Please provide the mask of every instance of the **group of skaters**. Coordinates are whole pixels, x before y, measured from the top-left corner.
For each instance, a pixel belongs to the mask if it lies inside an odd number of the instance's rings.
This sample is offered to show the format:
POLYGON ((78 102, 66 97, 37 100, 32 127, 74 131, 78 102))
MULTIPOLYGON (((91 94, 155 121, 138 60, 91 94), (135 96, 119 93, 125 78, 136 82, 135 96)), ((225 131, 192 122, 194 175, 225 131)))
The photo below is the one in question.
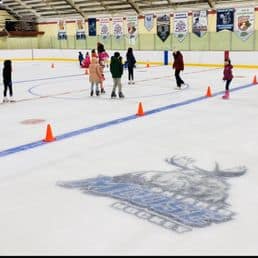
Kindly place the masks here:
MULTIPOLYGON (((85 58, 81 52, 79 52, 79 58, 80 66, 89 70, 89 79, 91 86, 90 96, 93 96, 95 91, 96 96, 98 96, 105 93, 104 84, 105 78, 104 74, 104 70, 106 66, 110 66, 110 71, 112 75, 113 81, 113 87, 111 95, 111 98, 117 98, 117 94, 119 98, 124 98, 124 95, 122 91, 122 84, 121 80, 124 70, 124 66, 123 59, 119 52, 115 52, 111 58, 110 65, 109 62, 109 56, 105 49, 103 44, 99 43, 97 45, 97 52, 94 48, 91 52, 91 56, 87 51, 85 58)), ((3 103, 11 102, 15 102, 13 97, 12 74, 12 60, 4 60, 2 73, 4 90, 3 93, 3 103), (8 93, 10 98, 7 97, 8 93)), ((179 50, 175 49, 173 51, 173 56, 174 60, 173 64, 173 68, 175 71, 175 78, 177 86, 177 89, 182 89, 181 88, 185 83, 181 77, 180 73, 184 70, 184 62, 182 53, 179 50)), ((225 82, 225 93, 222 98, 227 100, 229 97, 229 87, 232 81, 233 77, 232 71, 233 67, 229 58, 225 59, 224 66, 223 79, 225 82)), ((128 84, 135 84, 134 79, 134 71, 136 60, 132 48, 128 48, 126 55, 126 59, 125 63, 128 69, 128 84)))
MULTIPOLYGON (((125 98, 122 89, 122 84, 121 80, 124 72, 124 66, 123 59, 119 52, 115 52, 111 58, 110 65, 109 62, 109 56, 105 49, 103 44, 98 42, 97 45, 97 52, 95 48, 91 50, 91 55, 87 51, 85 57, 83 57, 83 53, 79 52, 79 58, 78 56, 80 67, 85 68, 88 72, 89 76, 89 80, 91 84, 90 96, 94 95, 98 96, 101 94, 105 93, 104 84, 105 79, 104 72, 105 67, 109 67, 112 75, 113 81, 113 87, 111 95, 111 98, 116 98, 117 96, 120 98, 125 98)), ((136 60, 132 48, 128 48, 126 56, 126 60, 125 63, 128 69, 128 84, 135 84, 134 79, 134 69, 136 64, 136 60)))

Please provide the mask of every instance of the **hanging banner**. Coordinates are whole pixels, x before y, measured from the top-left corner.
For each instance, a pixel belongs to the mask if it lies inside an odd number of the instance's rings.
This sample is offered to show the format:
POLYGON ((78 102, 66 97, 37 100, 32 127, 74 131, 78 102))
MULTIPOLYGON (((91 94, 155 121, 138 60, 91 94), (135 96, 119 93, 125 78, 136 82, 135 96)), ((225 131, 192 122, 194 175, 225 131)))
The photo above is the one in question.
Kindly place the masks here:
POLYGON ((76 39, 79 40, 84 39, 82 40, 86 39, 85 27, 85 23, 84 19, 80 19, 76 20, 76 39))
POLYGON ((154 14, 147 14, 146 16, 145 14, 144 21, 144 25, 147 30, 150 31, 153 29, 154 25, 154 14))
POLYGON ((101 18, 99 19, 100 31, 100 35, 102 40, 104 40, 108 39, 108 38, 110 34, 110 18, 101 18))
POLYGON ((128 34, 129 44, 134 45, 135 45, 137 35, 138 21, 138 17, 136 16, 130 16, 128 17, 127 18, 127 30, 128 34))
POLYGON ((237 8, 235 12, 235 26, 234 30, 237 34, 242 40, 246 40, 254 33, 255 19, 255 12, 254 8, 237 8))
POLYGON ((89 36, 95 36, 97 35, 96 28, 96 18, 89 18, 88 20, 88 24, 89 36))
POLYGON ((234 27, 234 11, 236 11, 232 8, 228 9, 218 9, 217 12, 217 32, 224 30, 226 30, 233 31, 234 27))
POLYGON ((58 29, 57 27, 58 32, 57 36, 58 40, 66 40, 67 38, 66 29, 66 25, 65 20, 59 20, 57 23, 57 25, 58 29))
POLYGON ((123 34, 123 17, 115 17, 112 19, 113 27, 113 34, 115 38, 115 39, 119 39, 122 38, 123 34))
POLYGON ((166 14, 162 15, 157 16, 157 34, 158 36, 163 42, 166 41, 170 34, 170 16, 166 14))
POLYGON ((208 12, 206 11, 193 11, 192 15, 193 23, 192 28, 192 32, 199 37, 202 37, 207 33, 208 29, 208 12))
POLYGON ((181 43, 184 39, 185 39, 188 32, 188 12, 176 12, 178 13, 174 13, 174 33, 175 35, 181 43))

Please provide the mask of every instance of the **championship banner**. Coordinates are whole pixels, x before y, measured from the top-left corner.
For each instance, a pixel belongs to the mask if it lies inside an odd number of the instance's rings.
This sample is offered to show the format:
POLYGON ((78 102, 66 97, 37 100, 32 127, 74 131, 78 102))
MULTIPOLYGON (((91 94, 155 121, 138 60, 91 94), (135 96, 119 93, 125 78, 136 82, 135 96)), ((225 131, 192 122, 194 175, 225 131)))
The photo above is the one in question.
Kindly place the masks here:
POLYGON ((67 40, 66 26, 66 22, 64 20, 60 20, 57 22, 58 30, 58 40, 67 40))
POLYGON ((130 16, 128 17, 127 18, 127 29, 129 41, 129 44, 134 45, 135 45, 137 35, 138 21, 138 17, 136 16, 130 16))
POLYGON ((208 29, 208 12, 206 11, 193 11, 192 15, 193 23, 192 28, 192 32, 199 37, 202 37, 207 33, 208 29))
POLYGON ((112 19, 113 29, 113 35, 114 35, 116 39, 120 39, 123 35, 123 17, 115 17, 112 19))
POLYGON ((100 31, 100 35, 102 39, 102 40, 106 40, 109 37, 110 33, 110 18, 100 18, 99 21, 100 31))
POLYGON ((76 39, 79 40, 83 39, 84 41, 86 38, 85 27, 85 23, 84 19, 80 19, 76 20, 76 39))
POLYGON ((179 42, 181 42, 185 39, 188 32, 188 12, 176 12, 178 13, 174 13, 174 33, 177 38, 178 38, 179 42))
POLYGON ((255 13, 254 8, 237 8, 235 12, 235 26, 234 30, 237 34, 242 40, 247 40, 254 32, 255 17, 255 13))
POLYGON ((145 14, 144 21, 144 25, 147 30, 150 31, 153 29, 154 25, 154 14, 147 14, 146 16, 145 14))
POLYGON ((228 30, 233 31, 234 27, 234 11, 236 11, 232 8, 228 9, 218 9, 217 12, 217 32, 224 30, 228 30))
POLYGON ((157 34, 158 36, 163 42, 166 41, 170 34, 170 16, 166 14, 158 16, 157 17, 157 34))
POLYGON ((89 36, 95 36, 97 35, 96 28, 96 18, 89 18, 88 20, 88 24, 89 36))

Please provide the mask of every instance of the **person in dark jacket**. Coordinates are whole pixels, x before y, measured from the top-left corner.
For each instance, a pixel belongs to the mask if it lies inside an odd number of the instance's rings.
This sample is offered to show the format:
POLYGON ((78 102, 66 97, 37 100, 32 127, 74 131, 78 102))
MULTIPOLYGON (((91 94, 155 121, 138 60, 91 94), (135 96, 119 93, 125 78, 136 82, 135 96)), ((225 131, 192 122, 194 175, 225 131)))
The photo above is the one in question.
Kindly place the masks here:
POLYGON ((184 84, 185 84, 181 77, 180 76, 180 72, 184 70, 184 63, 183 56, 181 52, 175 49, 173 52, 174 61, 173 65, 173 69, 175 69, 175 76, 178 90, 179 89, 181 89, 181 85, 184 84))
POLYGON ((14 102, 13 97, 12 80, 12 64, 11 60, 6 60, 4 61, 3 76, 4 93, 4 97, 3 102, 5 103, 9 101, 7 97, 7 93, 9 90, 10 100, 12 102, 14 102))
POLYGON ((80 66, 81 67, 82 67, 82 63, 84 59, 82 52, 79 52, 78 58, 80 66))
POLYGON ((132 48, 128 48, 128 50, 126 56, 126 60, 128 68, 128 80, 129 80, 128 84, 135 84, 134 79, 134 69, 136 62, 136 60, 133 53, 133 49, 132 48))
POLYGON ((114 54, 115 55, 111 57, 110 70, 112 75, 113 81, 113 89, 111 94, 111 98, 115 98, 117 96, 116 93, 116 89, 118 86, 119 94, 119 98, 124 98, 124 96, 122 92, 122 87, 121 78, 123 74, 123 68, 122 57, 121 57, 119 52, 115 52, 114 54))
POLYGON ((221 98, 225 99, 229 99, 229 87, 232 81, 233 77, 233 71, 232 73, 233 65, 232 67, 230 59, 226 60, 225 59, 224 68, 224 72, 223 70, 224 77, 223 75, 223 80, 226 81, 225 89, 225 93, 223 97, 221 98))

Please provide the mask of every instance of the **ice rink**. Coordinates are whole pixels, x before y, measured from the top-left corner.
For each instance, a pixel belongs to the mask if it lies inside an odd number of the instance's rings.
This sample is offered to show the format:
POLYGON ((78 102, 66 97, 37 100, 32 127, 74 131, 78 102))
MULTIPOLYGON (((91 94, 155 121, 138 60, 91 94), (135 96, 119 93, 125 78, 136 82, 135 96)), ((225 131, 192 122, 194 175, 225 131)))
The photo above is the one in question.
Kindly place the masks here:
POLYGON ((171 66, 152 67, 138 66, 135 72, 135 85, 127 85, 127 70, 123 77, 123 87, 124 99, 111 99, 112 80, 108 69, 105 74, 106 95, 90 97, 88 77, 77 63, 56 62, 53 69, 50 62, 15 62, 13 68, 13 81, 16 103, 0 104, 1 136, 0 151, 0 255, 25 255, 120 254, 173 255, 180 254, 258 254, 258 174, 257 167, 258 139, 258 85, 251 84, 256 70, 235 69, 230 100, 223 100, 224 84, 222 80, 223 68, 186 67, 182 75, 187 85, 183 90, 177 90, 171 66), (47 124, 51 124, 56 141, 48 144, 42 143, 46 133, 47 124), (136 117, 139 101, 143 106, 145 116, 136 117), (212 97, 205 97, 208 86, 212 89, 212 97))

